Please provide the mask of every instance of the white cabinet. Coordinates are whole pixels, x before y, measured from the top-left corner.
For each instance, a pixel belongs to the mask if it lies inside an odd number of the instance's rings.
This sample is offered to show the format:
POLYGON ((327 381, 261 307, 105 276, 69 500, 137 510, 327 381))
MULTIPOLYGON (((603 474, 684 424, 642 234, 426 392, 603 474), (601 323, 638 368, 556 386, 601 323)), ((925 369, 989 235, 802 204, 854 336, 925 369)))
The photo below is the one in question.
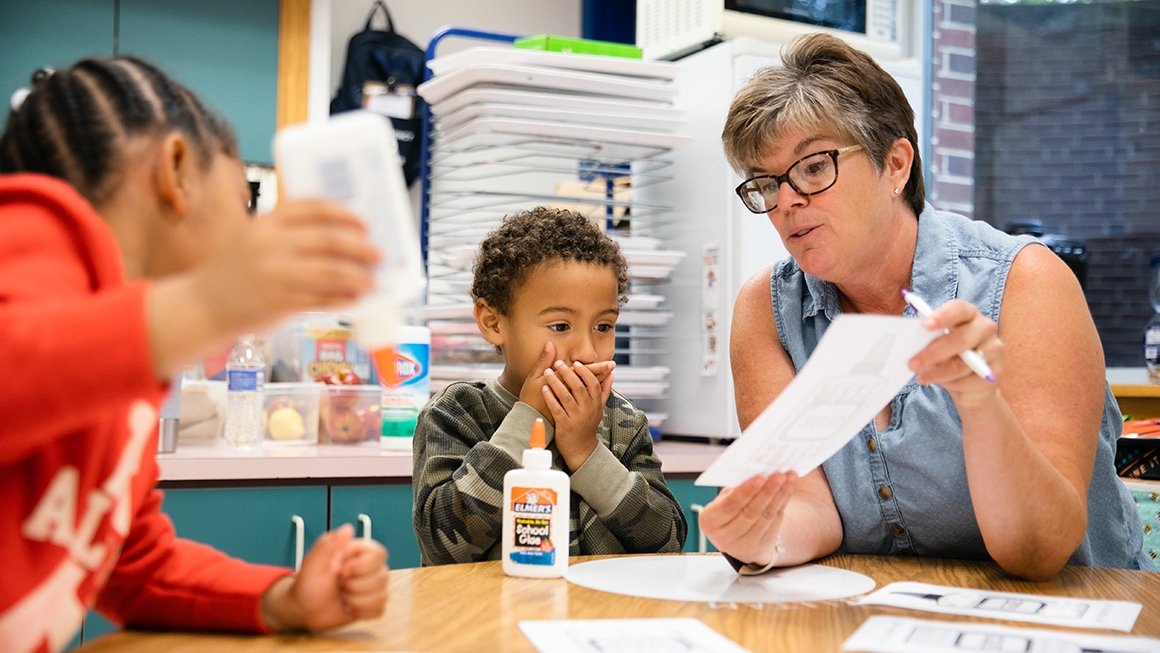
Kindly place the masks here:
MULTIPOLYGON (((671 368, 670 385, 664 406, 668 416, 665 433, 730 439, 739 435, 728 355, 733 303, 740 286, 754 274, 789 255, 766 217, 748 212, 732 190, 743 180, 726 163, 720 138, 728 108, 737 90, 759 67, 777 64, 778 45, 740 39, 719 44, 675 62, 680 71, 675 81, 680 91, 673 105, 687 114, 692 141, 674 153, 668 180, 638 189, 637 196, 642 203, 665 202, 674 208, 666 234, 670 248, 687 252, 685 262, 674 270, 666 298, 673 317, 662 347, 667 352, 666 365, 671 368)), ((917 62, 899 61, 882 64, 897 78, 915 108, 922 108, 922 74, 917 62)), ((917 111, 918 133, 923 133, 921 110, 917 111)))

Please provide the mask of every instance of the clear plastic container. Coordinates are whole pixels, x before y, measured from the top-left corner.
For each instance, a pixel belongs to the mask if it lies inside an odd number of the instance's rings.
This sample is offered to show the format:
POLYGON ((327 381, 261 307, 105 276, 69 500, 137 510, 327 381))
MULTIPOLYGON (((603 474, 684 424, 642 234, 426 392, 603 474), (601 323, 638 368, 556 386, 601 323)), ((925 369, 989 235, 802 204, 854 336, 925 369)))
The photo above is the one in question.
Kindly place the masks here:
POLYGON ((224 419, 227 409, 227 381, 195 380, 187 379, 182 382, 178 442, 178 446, 193 445, 210 446, 224 433, 224 419))
POLYGON ((382 389, 376 385, 326 385, 322 392, 320 403, 319 441, 323 443, 342 444, 360 444, 366 442, 378 443, 380 437, 381 423, 382 389))
POLYGON ((339 375, 345 370, 349 370, 358 376, 362 384, 375 384, 377 380, 369 353, 357 345, 353 338, 353 333, 345 317, 339 313, 317 312, 306 312, 297 314, 283 322, 271 335, 269 349, 272 362, 272 381, 285 382, 320 382, 327 375, 339 375))
POLYGON ((265 386, 261 419, 265 445, 295 445, 314 444, 318 443, 320 398, 324 385, 316 383, 270 383, 265 386))

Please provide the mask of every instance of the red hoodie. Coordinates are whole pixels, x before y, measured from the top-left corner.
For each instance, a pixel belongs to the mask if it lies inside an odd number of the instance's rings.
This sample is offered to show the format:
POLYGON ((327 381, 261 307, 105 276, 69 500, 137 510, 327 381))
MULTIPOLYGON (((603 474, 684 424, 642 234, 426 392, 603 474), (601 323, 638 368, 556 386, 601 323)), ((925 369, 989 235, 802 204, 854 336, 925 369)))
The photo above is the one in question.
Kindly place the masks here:
POLYGON ((249 564, 229 557, 209 547, 175 537, 171 522, 162 512, 155 455, 158 407, 166 388, 153 371, 146 320, 147 282, 126 282, 116 241, 108 225, 72 187, 57 179, 36 175, 0 176, 0 493, 6 506, 0 512, 0 554, 4 570, 0 586, 0 651, 11 653, 62 649, 79 629, 85 611, 92 607, 121 624, 188 629, 261 630, 260 597, 270 584, 290 570, 249 564))

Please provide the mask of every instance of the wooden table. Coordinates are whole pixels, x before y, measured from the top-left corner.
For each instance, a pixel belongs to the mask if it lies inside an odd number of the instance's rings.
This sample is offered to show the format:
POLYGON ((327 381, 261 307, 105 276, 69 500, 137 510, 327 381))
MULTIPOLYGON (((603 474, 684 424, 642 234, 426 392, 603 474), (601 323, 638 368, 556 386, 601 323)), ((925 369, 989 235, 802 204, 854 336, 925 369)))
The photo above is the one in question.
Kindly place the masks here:
MULTIPOLYGON (((542 580, 507 578, 496 562, 391 571, 388 611, 378 620, 357 623, 325 635, 237 636, 172 633, 121 632, 101 638, 83 648, 84 653, 159 651, 167 653, 202 652, 244 653, 274 651, 415 651, 528 652, 536 650, 517 627, 524 619, 694 617, 752 651, 840 651, 842 643, 869 615, 882 614, 977 621, 1037 628, 1051 627, 1023 623, 950 617, 878 606, 852 606, 842 599, 813 604, 717 607, 708 604, 635 598, 591 590, 560 579, 542 580)), ((1067 567, 1051 583, 1036 583, 1013 580, 990 562, 912 558, 839 555, 821 562, 872 576, 880 585, 903 580, 1004 591, 1134 601, 1144 606, 1131 634, 1160 637, 1160 573, 1080 567, 1067 567)))

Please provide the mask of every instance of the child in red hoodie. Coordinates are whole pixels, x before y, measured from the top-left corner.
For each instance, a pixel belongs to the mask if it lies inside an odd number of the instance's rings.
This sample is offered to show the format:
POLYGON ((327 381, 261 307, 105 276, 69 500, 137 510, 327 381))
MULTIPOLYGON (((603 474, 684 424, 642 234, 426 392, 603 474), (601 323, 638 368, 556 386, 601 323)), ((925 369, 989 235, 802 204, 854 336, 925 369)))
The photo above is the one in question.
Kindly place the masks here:
POLYGON ((184 88, 153 67, 137 59, 84 60, 65 72, 41 74, 22 104, 12 111, 0 141, 0 497, 0 552, 5 570, 0 587, 0 651, 17 652, 61 649, 77 631, 91 606, 121 624, 167 628, 265 631, 328 628, 382 613, 387 596, 386 551, 378 544, 354 540, 349 526, 330 532, 316 542, 298 572, 246 563, 176 536, 162 512, 155 459, 158 406, 167 389, 165 380, 207 351, 297 311, 346 305, 369 289, 378 255, 367 243, 360 219, 330 202, 288 202, 260 220, 247 220, 248 187, 233 132, 184 88))

